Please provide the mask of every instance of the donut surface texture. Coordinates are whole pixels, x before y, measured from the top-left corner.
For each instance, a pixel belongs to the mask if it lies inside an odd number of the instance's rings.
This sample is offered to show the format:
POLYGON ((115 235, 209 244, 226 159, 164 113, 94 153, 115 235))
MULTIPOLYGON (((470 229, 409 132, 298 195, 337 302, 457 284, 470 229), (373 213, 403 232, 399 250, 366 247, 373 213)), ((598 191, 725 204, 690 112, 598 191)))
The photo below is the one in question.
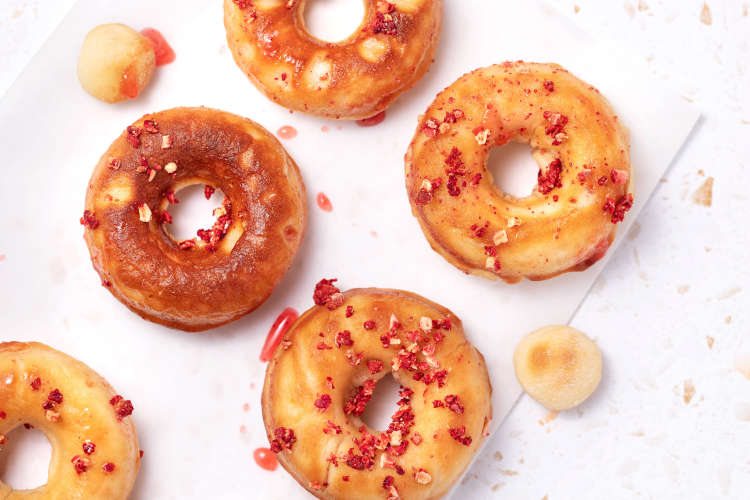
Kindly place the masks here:
POLYGON ((269 295, 290 266, 302 240, 306 220, 305 189, 296 164, 272 135, 253 121, 224 112, 205 108, 176 108, 143 117, 130 126, 110 147, 97 164, 89 184, 82 223, 93 264, 104 284, 116 298, 147 320, 188 331, 204 330, 229 322, 257 308, 269 295), (178 241, 169 233, 170 205, 179 202, 179 190, 195 184, 204 185, 209 198, 214 189, 224 191, 225 201, 213 213, 218 217, 212 228, 199 230, 197 238, 178 241))
POLYGON ((464 272, 513 283, 523 279, 542 280, 570 271, 583 271, 604 255, 614 237, 616 225, 632 206, 629 135, 607 101, 598 91, 557 65, 514 62, 479 69, 464 76, 440 93, 423 116, 406 156, 406 186, 412 210, 431 246, 447 260, 464 272), (511 141, 528 144, 540 168, 537 185, 530 195, 518 198, 503 192, 495 186, 487 161, 491 150, 511 141))
POLYGON ((342 294, 325 279, 316 290, 316 306, 304 313, 294 324, 277 350, 267 369, 262 399, 264 422, 271 445, 280 462, 306 490, 321 499, 435 499, 445 494, 465 470, 488 432, 491 418, 491 388, 483 356, 466 339, 460 320, 445 308, 412 293, 385 289, 353 289, 342 294), (402 387, 397 409, 387 430, 379 431, 368 427, 360 418, 378 382, 389 373, 402 387))
POLYGON ((0 480, 0 500, 126 500, 133 487, 141 461, 135 427, 130 416, 133 410, 132 403, 118 395, 104 379, 84 364, 43 344, 36 343, 0 342, 0 449, 10 438, 9 433, 20 426, 29 425, 42 431, 50 441, 52 452, 47 484, 32 490, 14 490, 0 480))
POLYGON ((224 16, 228 45, 239 67, 268 98, 287 108, 335 119, 361 119, 373 116, 384 110, 401 94, 413 86, 429 68, 440 34, 442 18, 442 0, 365 0, 365 17, 359 28, 348 38, 340 42, 325 42, 311 35, 306 29, 303 14, 306 0, 224 0, 224 16))

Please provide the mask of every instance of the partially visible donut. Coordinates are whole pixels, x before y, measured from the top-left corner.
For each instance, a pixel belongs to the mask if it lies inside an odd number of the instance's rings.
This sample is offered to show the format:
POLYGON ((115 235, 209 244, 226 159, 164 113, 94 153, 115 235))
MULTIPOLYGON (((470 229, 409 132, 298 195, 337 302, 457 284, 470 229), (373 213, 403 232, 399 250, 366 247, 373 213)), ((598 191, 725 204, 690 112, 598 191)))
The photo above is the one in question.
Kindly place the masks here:
POLYGON ((453 265, 466 272, 488 278, 516 282, 522 279, 543 280, 568 271, 583 271, 604 255, 615 235, 615 228, 633 204, 628 133, 605 98, 595 89, 557 65, 516 62, 479 69, 462 77, 439 95, 423 116, 406 157, 406 185, 412 210, 431 246, 453 265), (490 151, 511 141, 529 144, 540 167, 537 186, 529 196, 517 198, 502 192, 493 184, 493 178, 486 166, 490 151))
POLYGON ((335 43, 325 42, 314 37, 306 30, 303 16, 306 0, 224 0, 224 19, 229 47, 237 64, 267 97, 285 107, 329 118, 360 119, 375 115, 386 109, 399 95, 413 86, 423 75, 430 65, 440 35, 442 16, 442 0, 364 0, 366 12, 362 23, 355 33, 345 40, 335 43))
POLYGON ((468 466, 489 430, 491 415, 491 388, 483 356, 466 339, 460 320, 447 309, 414 294, 398 290, 358 289, 340 293, 331 280, 323 280, 315 290, 316 306, 306 312, 295 322, 277 350, 267 369, 262 399, 263 415, 272 450, 276 452, 281 463, 301 485, 320 499, 381 499, 386 498, 435 499, 445 494, 468 466), (369 428, 360 418, 378 382, 389 373, 402 385, 399 406, 388 429, 382 432, 369 428))
POLYGON ((226 323, 252 311, 265 301, 291 264, 303 237, 306 219, 305 189, 297 166, 276 139, 258 124, 230 113, 204 108, 176 108, 143 117, 127 128, 100 159, 90 180, 82 222, 93 264, 107 289, 119 300, 146 319, 175 328, 192 331, 208 329, 226 323), (221 189, 225 195, 223 206, 217 209, 217 220, 212 228, 198 232, 198 238, 180 241, 174 240, 167 228, 172 219, 168 210, 170 203, 177 203, 179 190, 195 184, 206 184, 209 196, 213 189, 221 189))
POLYGON ((0 449, 7 441, 9 432, 22 425, 32 426, 42 431, 48 438, 52 446, 52 456, 46 484, 33 490, 15 491, 0 480, 0 497, 4 500, 126 500, 133 487, 141 461, 135 427, 130 416, 133 410, 132 403, 118 395, 104 379, 84 364, 43 344, 34 343, 0 342, 0 449))

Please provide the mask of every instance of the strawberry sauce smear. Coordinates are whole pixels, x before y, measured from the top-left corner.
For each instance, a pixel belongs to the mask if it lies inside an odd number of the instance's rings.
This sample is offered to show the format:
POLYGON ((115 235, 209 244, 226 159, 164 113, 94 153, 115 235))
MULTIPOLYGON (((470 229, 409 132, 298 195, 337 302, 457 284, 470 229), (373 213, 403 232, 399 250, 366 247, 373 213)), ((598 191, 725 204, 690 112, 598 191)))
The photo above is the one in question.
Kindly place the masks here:
POLYGON ((333 208, 332 204, 329 198, 322 192, 317 194, 316 200, 318 207, 322 210, 326 212, 332 212, 333 208))
POLYGON ((155 62, 156 66, 160 66, 168 64, 172 62, 177 58, 174 51, 159 31, 152 28, 146 28, 141 31, 141 34, 148 38, 151 42, 155 53, 155 62))
POLYGON ((295 309, 288 307, 279 315, 271 327, 260 355, 261 362, 268 362, 273 355, 276 349, 287 332, 299 315, 295 309))
POLYGON ((362 127, 368 127, 375 126, 381 123, 385 120, 386 116, 386 111, 382 111, 382 112, 375 115, 371 117, 359 120, 357 120, 357 124, 362 127))
POLYGON ((278 465, 278 461, 274 453, 268 448, 259 448, 253 451, 253 456, 255 461, 258 466, 265 470, 272 471, 276 469, 278 465))

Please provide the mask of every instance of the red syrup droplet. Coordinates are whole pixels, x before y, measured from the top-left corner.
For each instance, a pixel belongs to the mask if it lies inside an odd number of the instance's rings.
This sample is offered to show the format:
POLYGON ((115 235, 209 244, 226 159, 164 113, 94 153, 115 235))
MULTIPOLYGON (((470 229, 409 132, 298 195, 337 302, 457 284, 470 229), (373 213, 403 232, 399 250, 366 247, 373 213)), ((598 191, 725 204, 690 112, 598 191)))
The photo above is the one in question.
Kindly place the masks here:
POLYGON ((333 208, 332 204, 329 198, 322 192, 317 194, 316 200, 318 207, 322 210, 326 212, 332 212, 333 208))
POLYGON ((155 54, 155 62, 156 66, 160 66, 168 64, 172 62, 177 58, 174 51, 159 31, 152 28, 146 28, 141 31, 141 34, 148 38, 152 44, 155 54))
POLYGON ((277 318, 271 327, 260 355, 260 360, 263 362, 268 362, 286 333, 289 329, 294 321, 298 318, 299 314, 295 309, 289 307, 285 309, 277 318))
POLYGON ((386 111, 383 111, 371 117, 359 120, 356 122, 359 126, 364 127, 370 127, 375 126, 381 123, 385 120, 386 116, 386 111))
POLYGON ((286 125, 288 126, 282 126, 277 132, 278 136, 284 139, 292 139, 297 136, 298 132, 294 127, 286 125))
POLYGON ((274 453, 270 449, 266 448, 259 448, 253 451, 253 455, 254 459, 258 466, 265 470, 272 471, 276 469, 278 465, 278 461, 274 453))

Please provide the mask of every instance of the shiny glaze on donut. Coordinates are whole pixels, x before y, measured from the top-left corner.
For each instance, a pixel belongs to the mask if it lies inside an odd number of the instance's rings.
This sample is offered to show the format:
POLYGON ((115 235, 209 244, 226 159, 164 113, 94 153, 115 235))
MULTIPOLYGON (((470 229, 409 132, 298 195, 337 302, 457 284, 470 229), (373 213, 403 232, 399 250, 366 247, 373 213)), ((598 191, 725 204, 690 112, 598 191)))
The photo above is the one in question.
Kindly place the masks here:
MULTIPOLYGON (((491 387, 483 357, 466 339, 461 322, 447 309, 417 295, 403 291, 371 288, 346 291, 339 307, 316 306, 304 313, 293 326, 268 366, 262 398, 263 415, 267 433, 273 449, 276 429, 282 428, 294 430, 296 442, 277 454, 280 462, 303 487, 320 499, 383 499, 389 496, 383 486, 384 478, 392 476, 401 499, 435 499, 445 494, 468 466, 488 430, 491 419, 491 387), (403 437, 409 442, 403 454, 395 457, 393 466, 383 459, 391 453, 378 450, 373 467, 357 470, 355 461, 350 465, 346 456, 350 448, 359 449, 354 440, 363 438, 362 429, 376 436, 383 434, 367 427, 356 414, 343 411, 346 404, 367 379, 378 381, 390 372, 401 385, 414 391, 410 399, 414 425, 403 437), (415 330, 423 333, 426 340, 419 343, 421 349, 430 344, 436 345, 428 372, 447 370, 443 385, 416 380, 416 372, 403 367, 394 372, 391 363, 413 344, 408 335, 415 330), (442 401, 449 395, 457 395, 463 408, 461 415, 445 407, 436 407, 434 401, 442 401), (399 343, 384 347, 381 339, 392 327, 396 319, 401 327, 393 327, 399 343), (450 430, 463 427, 468 441, 464 444, 451 437, 450 430), (431 477, 427 484, 417 483, 414 473, 422 468, 431 477), (323 411, 314 405, 324 395, 330 396, 330 406, 323 411), (422 318, 434 320, 438 326, 426 331, 419 325, 422 318), (349 331, 352 344, 336 341, 338 332, 349 331), (382 369, 373 374, 369 361, 382 362, 382 369), (337 467, 328 460, 332 453, 339 458, 337 467), (341 429, 340 435, 334 430, 329 421, 341 429), (433 335, 444 335, 437 344, 433 335), (402 468, 403 476, 396 471, 395 465, 402 468)), ((428 357, 418 350, 417 358, 424 363, 428 357)))
POLYGON ((479 69, 462 77, 439 95, 423 116, 406 156, 406 185, 412 209, 433 249, 464 272, 512 283, 525 278, 536 280, 546 279, 567 271, 584 270, 603 256, 614 237, 617 217, 607 208, 610 201, 625 212, 633 202, 630 194, 631 172, 628 134, 604 97, 595 89, 557 65, 516 62, 479 69), (499 191, 486 167, 489 151, 510 141, 529 143, 540 168, 540 182, 528 197, 517 198, 499 191), (551 173, 557 159, 561 173, 556 180, 551 173))
POLYGON ((325 42, 314 37, 306 30, 303 15, 306 0, 224 0, 225 23, 228 43, 236 62, 258 88, 270 99, 285 107, 329 118, 356 119, 368 118, 386 109, 399 95, 413 86, 430 67, 441 29, 442 13, 442 0, 365 0, 365 17, 359 28, 348 38, 340 42, 325 42), (383 31, 382 15, 392 16, 392 23, 383 31))
POLYGON ((106 287, 123 303, 146 319, 171 327, 192 331, 211 328, 233 320, 255 309, 267 298, 291 264, 302 239, 306 220, 305 191, 297 166, 274 137, 254 122, 225 112, 203 108, 177 108, 142 117, 132 125, 142 130, 138 148, 129 143, 127 130, 112 144, 96 166, 87 191, 85 208, 97 223, 87 224, 85 235, 94 266, 106 287), (207 184, 222 190, 230 204, 231 226, 212 252, 200 241, 190 250, 181 249, 168 232, 169 225, 158 222, 162 210, 168 210, 168 193, 193 184, 207 184), (150 182, 148 173, 137 171, 143 157, 151 165, 162 166, 150 182), (143 203, 149 205, 152 215, 150 222, 141 222, 138 209, 143 203), (149 133, 143 128, 146 120, 157 121, 159 133, 149 133), (177 170, 170 175, 164 168, 170 162, 177 163, 177 170), (119 168, 113 169, 108 165, 113 157, 119 160, 119 168), (163 148, 164 135, 169 137, 170 148, 163 148))
POLYGON ((44 432, 53 448, 47 483, 35 489, 14 491, 0 480, 0 497, 4 500, 41 500, 56 499, 77 500, 127 500, 135 481, 141 461, 135 427, 128 411, 119 414, 111 401, 118 395, 105 380, 86 365, 43 344, 36 343, 0 342, 0 442, 15 428, 28 424, 44 432))

